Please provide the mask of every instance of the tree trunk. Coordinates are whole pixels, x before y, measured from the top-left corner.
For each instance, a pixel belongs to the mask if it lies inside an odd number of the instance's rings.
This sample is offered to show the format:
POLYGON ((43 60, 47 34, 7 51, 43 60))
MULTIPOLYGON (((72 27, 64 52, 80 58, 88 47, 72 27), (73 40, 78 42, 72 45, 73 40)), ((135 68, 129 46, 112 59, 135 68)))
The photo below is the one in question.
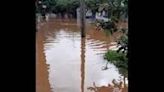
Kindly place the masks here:
POLYGON ((126 87, 126 83, 125 82, 126 77, 124 75, 123 79, 124 83, 124 89, 126 87))

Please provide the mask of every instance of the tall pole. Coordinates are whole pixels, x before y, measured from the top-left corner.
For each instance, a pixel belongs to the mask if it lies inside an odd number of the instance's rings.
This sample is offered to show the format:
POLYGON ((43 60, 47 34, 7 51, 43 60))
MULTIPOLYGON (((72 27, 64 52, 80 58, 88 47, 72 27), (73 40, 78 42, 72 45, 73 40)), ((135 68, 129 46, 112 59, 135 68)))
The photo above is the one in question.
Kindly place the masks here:
POLYGON ((84 87, 85 73, 85 35, 86 37, 85 28, 85 0, 80 0, 80 18, 81 22, 80 20, 81 24, 80 26, 81 28, 81 92, 84 92, 84 87))
POLYGON ((86 36, 85 31, 85 0, 80 0, 80 13, 81 27, 81 37, 85 37, 86 36))

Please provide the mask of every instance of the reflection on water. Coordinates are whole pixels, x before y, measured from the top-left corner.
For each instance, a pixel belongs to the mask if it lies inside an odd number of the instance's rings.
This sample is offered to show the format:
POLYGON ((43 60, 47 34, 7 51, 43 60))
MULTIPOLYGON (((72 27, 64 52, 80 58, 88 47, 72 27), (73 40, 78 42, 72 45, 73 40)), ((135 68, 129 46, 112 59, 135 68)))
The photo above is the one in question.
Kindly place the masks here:
POLYGON ((118 83, 120 84, 116 84, 114 83, 113 85, 109 84, 106 86, 98 86, 100 87, 96 86, 96 83, 94 82, 92 87, 88 87, 87 89, 92 91, 95 92, 128 92, 128 88, 126 87, 122 87, 122 82, 118 83))
POLYGON ((115 33, 114 36, 107 35, 105 32, 101 31, 96 31, 94 27, 91 25, 87 24, 86 32, 87 32, 86 38, 82 38, 81 39, 79 26, 77 25, 76 20, 51 20, 51 21, 39 27, 40 28, 38 31, 43 34, 42 40, 44 47, 45 58, 45 62, 48 66, 48 78, 50 86, 52 92, 91 92, 93 91, 86 89, 89 87, 93 86, 94 81, 95 82, 97 86, 106 86, 110 83, 111 83, 113 79, 119 79, 119 75, 117 70, 115 66, 111 64, 107 64, 108 70, 103 70, 103 67, 106 66, 106 61, 103 58, 103 53, 104 53, 109 49, 110 43, 117 39, 118 36, 119 38, 120 33, 115 33))
POLYGON ((81 92, 84 92, 84 88, 85 74, 85 37, 83 38, 81 38, 81 92))
POLYGON ((45 30, 43 27, 42 30, 39 31, 36 35, 36 92, 50 92, 50 87, 48 79, 48 73, 47 69, 48 69, 46 64, 45 61, 45 54, 43 53, 44 51, 44 44, 43 42, 44 38, 44 34, 43 30, 45 30))

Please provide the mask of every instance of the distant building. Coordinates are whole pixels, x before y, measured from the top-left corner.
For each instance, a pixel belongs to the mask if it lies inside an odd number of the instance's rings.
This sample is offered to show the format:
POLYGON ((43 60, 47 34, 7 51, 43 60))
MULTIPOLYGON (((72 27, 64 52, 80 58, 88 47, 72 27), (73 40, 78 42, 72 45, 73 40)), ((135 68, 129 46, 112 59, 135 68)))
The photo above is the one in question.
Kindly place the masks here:
POLYGON ((86 13, 86 18, 92 18, 93 13, 92 12, 89 8, 86 13))

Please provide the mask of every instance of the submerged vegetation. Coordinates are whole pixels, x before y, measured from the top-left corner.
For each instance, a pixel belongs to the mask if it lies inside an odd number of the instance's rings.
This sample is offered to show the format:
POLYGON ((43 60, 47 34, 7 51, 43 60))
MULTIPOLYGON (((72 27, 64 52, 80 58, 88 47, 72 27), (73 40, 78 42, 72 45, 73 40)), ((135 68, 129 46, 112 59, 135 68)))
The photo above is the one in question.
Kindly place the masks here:
POLYGON ((104 6, 105 4, 106 3, 109 5, 109 7, 107 7, 108 12, 109 10, 108 15, 109 21, 107 22, 103 22, 105 21, 98 22, 100 23, 102 28, 106 30, 110 31, 110 33, 112 33, 118 31, 122 31, 123 33, 123 34, 117 42, 118 46, 118 50, 110 50, 105 53, 104 58, 105 59, 109 62, 115 65, 118 69, 119 73, 123 76, 124 76, 124 84, 125 82, 125 78, 128 78, 128 59, 127 55, 128 51, 128 29, 124 28, 120 29, 117 28, 117 25, 120 20, 122 20, 122 16, 123 16, 123 20, 127 19, 128 17, 128 0, 109 0, 106 2, 105 1, 104 6))
POLYGON ((119 72, 124 78, 124 84, 126 87, 125 82, 125 78, 128 78, 128 62, 127 51, 128 37, 127 35, 123 35, 120 39, 118 43, 119 43, 120 47, 119 46, 118 50, 114 51, 116 50, 110 50, 105 53, 104 58, 105 59, 109 62, 113 64, 117 67, 119 72))

